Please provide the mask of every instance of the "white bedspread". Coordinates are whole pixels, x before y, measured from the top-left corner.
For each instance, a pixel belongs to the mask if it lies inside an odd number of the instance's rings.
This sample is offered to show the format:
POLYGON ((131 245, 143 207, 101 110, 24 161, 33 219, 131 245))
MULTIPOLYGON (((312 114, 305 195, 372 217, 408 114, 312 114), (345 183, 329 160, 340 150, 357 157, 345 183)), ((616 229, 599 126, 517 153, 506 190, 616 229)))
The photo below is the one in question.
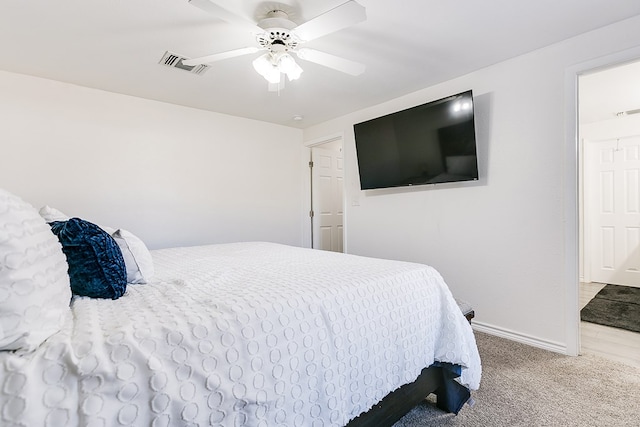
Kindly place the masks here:
POLYGON ((115 301, 76 297, 66 327, 30 355, 0 353, 0 425, 41 426, 239 426, 342 426, 403 384, 413 381, 422 369, 436 360, 463 365, 461 383, 477 390, 481 367, 473 333, 440 275, 428 266, 324 252, 266 243, 239 243, 152 251, 157 277, 148 285, 129 285, 125 296, 115 301))

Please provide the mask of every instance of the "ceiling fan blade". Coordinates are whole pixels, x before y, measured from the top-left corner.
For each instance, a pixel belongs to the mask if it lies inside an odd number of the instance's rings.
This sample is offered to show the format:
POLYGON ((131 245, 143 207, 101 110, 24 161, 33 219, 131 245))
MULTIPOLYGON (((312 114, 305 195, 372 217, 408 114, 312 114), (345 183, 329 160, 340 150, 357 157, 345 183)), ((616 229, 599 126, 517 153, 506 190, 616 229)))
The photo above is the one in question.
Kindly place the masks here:
POLYGON ((259 48, 255 47, 246 47, 242 48, 218 53, 201 57, 184 60, 182 64, 189 66, 193 66, 201 64, 206 64, 226 59, 244 55, 254 53, 260 50, 259 48))
POLYGON ((330 10, 296 27, 293 31, 297 37, 304 41, 309 41, 342 29, 366 20, 366 9, 355 1, 351 0, 330 10))
POLYGON ((264 32, 264 30, 251 21, 237 14, 232 12, 210 0, 189 0, 189 3, 201 9, 226 22, 237 26, 253 33, 259 34, 264 32))
POLYGON ((364 64, 342 58, 337 56, 313 49, 307 48, 301 48, 296 53, 299 58, 330 68, 355 76, 362 74, 366 68, 364 64))

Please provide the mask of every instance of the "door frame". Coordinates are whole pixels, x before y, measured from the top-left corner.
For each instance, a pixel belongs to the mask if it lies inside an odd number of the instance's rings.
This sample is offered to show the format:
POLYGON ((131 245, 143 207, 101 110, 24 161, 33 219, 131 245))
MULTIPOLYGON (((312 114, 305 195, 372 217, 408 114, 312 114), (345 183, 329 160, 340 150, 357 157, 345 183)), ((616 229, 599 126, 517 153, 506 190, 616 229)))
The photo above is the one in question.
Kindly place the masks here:
POLYGON ((324 144, 340 141, 342 152, 344 169, 343 190, 343 253, 348 253, 347 238, 347 224, 348 210, 346 202, 346 177, 348 173, 348 167, 344 143, 344 132, 340 132, 303 142, 303 153, 302 157, 303 163, 303 186, 302 227, 303 247, 312 248, 311 234, 312 224, 309 214, 311 210, 311 199, 312 191, 311 172, 309 168, 309 163, 311 159, 311 151, 313 147, 320 146, 324 144))
POLYGON ((564 230, 564 270, 566 323, 565 327, 566 341, 566 354, 576 356, 580 353, 580 317, 579 298, 581 238, 582 214, 583 210, 581 193, 581 150, 582 146, 579 129, 579 113, 578 82, 581 75, 640 59, 640 46, 580 63, 565 69, 565 135, 564 214, 565 223, 564 230))

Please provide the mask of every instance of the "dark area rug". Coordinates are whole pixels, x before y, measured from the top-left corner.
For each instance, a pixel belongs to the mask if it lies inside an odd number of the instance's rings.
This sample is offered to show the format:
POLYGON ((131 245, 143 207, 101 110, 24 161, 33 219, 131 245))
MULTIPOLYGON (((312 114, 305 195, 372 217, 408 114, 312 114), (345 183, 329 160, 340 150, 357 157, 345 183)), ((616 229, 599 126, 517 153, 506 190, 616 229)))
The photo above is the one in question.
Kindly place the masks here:
POLYGON ((584 321, 627 330, 640 333, 640 288, 615 285, 606 285, 581 311, 581 320, 584 321))

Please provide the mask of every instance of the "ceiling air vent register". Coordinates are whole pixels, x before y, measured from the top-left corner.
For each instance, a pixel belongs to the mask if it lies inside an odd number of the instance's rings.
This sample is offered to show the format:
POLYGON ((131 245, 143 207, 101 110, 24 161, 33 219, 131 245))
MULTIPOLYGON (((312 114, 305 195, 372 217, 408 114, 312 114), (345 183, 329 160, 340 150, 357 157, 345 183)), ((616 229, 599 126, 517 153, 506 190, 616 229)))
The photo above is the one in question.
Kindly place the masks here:
POLYGON ((211 66, 204 64, 199 64, 191 66, 183 64, 183 61, 189 59, 171 52, 166 51, 159 62, 159 64, 167 66, 173 68, 184 70, 193 74, 200 75, 204 74, 211 66))

